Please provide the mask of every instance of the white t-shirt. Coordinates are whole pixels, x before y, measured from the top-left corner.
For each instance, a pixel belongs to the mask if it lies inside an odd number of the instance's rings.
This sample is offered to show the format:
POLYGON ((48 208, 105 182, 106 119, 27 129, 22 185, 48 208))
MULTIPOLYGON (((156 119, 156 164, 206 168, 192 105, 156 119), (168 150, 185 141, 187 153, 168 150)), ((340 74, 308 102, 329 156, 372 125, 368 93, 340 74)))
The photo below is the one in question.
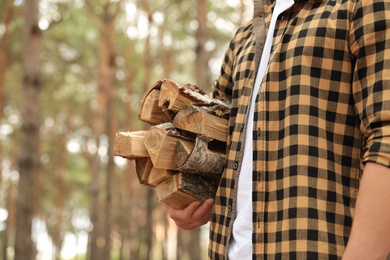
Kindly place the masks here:
POLYGON ((252 195, 253 149, 253 132, 254 110, 255 101, 268 65, 275 26, 278 16, 283 12, 293 6, 295 0, 277 0, 273 12, 270 25, 257 74, 252 96, 251 101, 246 131, 246 138, 244 148, 243 160, 238 182, 237 199, 237 213, 233 225, 232 236, 230 242, 228 253, 228 258, 233 260, 238 259, 243 260, 252 259, 252 235, 253 231, 252 226, 252 195))

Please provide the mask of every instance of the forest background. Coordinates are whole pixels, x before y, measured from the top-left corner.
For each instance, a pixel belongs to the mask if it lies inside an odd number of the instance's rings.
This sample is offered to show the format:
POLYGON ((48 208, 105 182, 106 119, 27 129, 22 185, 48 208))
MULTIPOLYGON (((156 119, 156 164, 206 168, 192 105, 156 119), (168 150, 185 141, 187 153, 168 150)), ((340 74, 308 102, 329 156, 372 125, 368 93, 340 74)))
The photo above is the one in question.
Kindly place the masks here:
POLYGON ((132 162, 112 155, 116 132, 141 130, 150 127, 137 119, 138 107, 144 91, 158 79, 170 78, 181 84, 192 83, 208 91, 219 71, 224 52, 230 39, 239 26, 252 17, 252 0, 247 0, 3 0, 0 3, 0 214, 0 259, 94 259, 205 259, 207 255, 208 226, 191 231, 180 231, 167 216, 165 207, 157 201, 153 189, 139 185, 132 162))

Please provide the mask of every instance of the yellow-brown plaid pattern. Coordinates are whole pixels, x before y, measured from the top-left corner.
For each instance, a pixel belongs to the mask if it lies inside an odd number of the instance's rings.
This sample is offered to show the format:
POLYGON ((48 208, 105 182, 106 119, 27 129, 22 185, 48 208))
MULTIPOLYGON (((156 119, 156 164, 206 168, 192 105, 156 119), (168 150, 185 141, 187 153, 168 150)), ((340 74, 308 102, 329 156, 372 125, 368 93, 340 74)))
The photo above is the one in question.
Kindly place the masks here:
MULTIPOLYGON (((253 247, 253 259, 341 259, 349 236, 360 179, 365 162, 371 161, 390 167, 390 1, 380 0, 309 0, 296 6, 284 14, 277 24, 269 66, 256 101, 253 143, 253 247)), ((263 46, 273 4, 267 0, 255 0, 254 19, 239 29, 229 45, 219 77, 214 85, 213 96, 231 100, 232 104, 229 132, 227 164, 217 193, 211 225, 209 255, 210 259, 226 259, 228 245, 236 209, 236 190, 238 174, 241 167, 248 107, 251 91, 263 46)))

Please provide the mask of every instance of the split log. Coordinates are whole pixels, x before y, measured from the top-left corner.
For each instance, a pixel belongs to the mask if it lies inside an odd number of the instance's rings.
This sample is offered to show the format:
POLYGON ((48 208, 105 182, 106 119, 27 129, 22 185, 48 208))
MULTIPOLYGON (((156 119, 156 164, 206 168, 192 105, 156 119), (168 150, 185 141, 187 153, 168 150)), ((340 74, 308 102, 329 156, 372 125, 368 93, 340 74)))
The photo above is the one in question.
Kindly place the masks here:
POLYGON ((173 118, 176 113, 189 105, 196 104, 218 104, 222 106, 230 106, 225 103, 219 100, 208 97, 201 89, 194 85, 188 84, 184 85, 180 85, 172 80, 164 80, 161 85, 160 97, 159 99, 158 106, 162 108, 167 114, 173 118))
POLYGON ((198 200, 205 200, 209 198, 214 198, 217 189, 217 185, 213 182, 201 176, 192 175, 180 173, 172 176, 156 186, 157 196, 159 201, 167 204, 177 209, 182 209, 189 205, 192 202, 198 200))
POLYGON ((133 132, 120 132, 116 134, 115 144, 114 149, 114 153, 116 156, 120 156, 128 159, 132 159, 146 157, 150 157, 144 144, 144 138, 147 132, 148 131, 135 131, 133 132))
POLYGON ((150 186, 148 181, 151 171, 153 168, 152 162, 149 157, 145 157, 147 158, 137 158, 135 159, 136 171, 137 176, 140 184, 146 185, 150 186))
POLYGON ((218 106, 188 106, 177 113, 173 121, 174 127, 194 134, 207 136, 207 137, 224 142, 226 142, 227 138, 228 130, 228 120, 222 117, 227 117, 230 110, 225 107, 223 107, 216 105, 218 106))
POLYGON ((165 169, 158 169, 154 167, 153 167, 149 174, 148 179, 147 181, 150 186, 156 186, 170 177, 174 176, 173 175, 178 173, 179 172, 165 169))
POLYGON ((195 144, 190 145, 190 146, 186 143, 179 141, 177 143, 177 152, 174 160, 176 169, 181 172, 189 174, 208 175, 214 175, 221 176, 224 168, 226 158, 225 154, 220 152, 211 150, 208 147, 208 143, 212 140, 204 136, 198 136, 196 139, 195 144))
POLYGON ((160 94, 160 90, 162 82, 163 81, 159 80, 150 87, 145 93, 142 99, 140 107, 138 113, 138 118, 143 121, 155 125, 170 121, 170 119, 166 113, 158 105, 160 94))
POLYGON ((172 123, 164 123, 159 125, 151 127, 145 136, 144 141, 145 146, 152 161, 155 168, 162 169, 175 170, 174 161, 175 156, 176 152, 177 142, 179 140, 183 142, 191 142, 190 140, 186 139, 173 127, 172 123))

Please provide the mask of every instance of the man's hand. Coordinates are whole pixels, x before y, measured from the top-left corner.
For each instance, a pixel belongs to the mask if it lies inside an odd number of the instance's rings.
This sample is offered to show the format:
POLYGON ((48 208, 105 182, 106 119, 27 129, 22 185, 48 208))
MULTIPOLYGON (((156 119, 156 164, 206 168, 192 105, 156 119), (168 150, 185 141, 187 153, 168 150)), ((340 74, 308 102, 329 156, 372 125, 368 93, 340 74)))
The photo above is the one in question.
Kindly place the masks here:
POLYGON ((175 209, 167 205, 169 215, 175 222, 177 226, 184 230, 190 230, 203 225, 210 221, 212 212, 212 208, 214 204, 214 199, 209 199, 205 201, 197 201, 193 202, 183 209, 175 209))

